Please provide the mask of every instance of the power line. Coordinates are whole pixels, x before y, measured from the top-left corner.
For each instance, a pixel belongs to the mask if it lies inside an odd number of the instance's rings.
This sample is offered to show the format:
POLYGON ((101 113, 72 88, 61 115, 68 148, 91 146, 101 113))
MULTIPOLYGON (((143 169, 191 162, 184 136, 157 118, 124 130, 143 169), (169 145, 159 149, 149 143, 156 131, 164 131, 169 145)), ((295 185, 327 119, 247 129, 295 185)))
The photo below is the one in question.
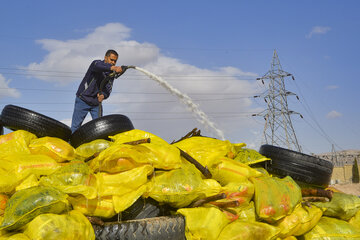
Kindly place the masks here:
MULTIPOLYGON (((69 90, 53 89, 43 88, 39 89, 35 88, 10 88, 12 89, 24 91, 35 91, 54 92, 65 92, 74 93, 74 90, 69 90)), ((150 95, 152 94, 157 95, 172 95, 168 92, 134 92, 116 91, 112 91, 112 93, 125 94, 131 94, 150 95)), ((216 93, 211 92, 207 93, 192 93, 190 92, 185 94, 192 95, 220 95, 218 96, 227 95, 239 95, 239 93, 220 93, 216 92, 216 93)), ((249 96, 245 96, 239 97, 237 98, 253 98, 253 95, 249 96)), ((8 91, 9 88, 1 88, 0 86, 0 91, 3 90, 8 91)), ((254 94, 257 95, 257 93, 254 94)))

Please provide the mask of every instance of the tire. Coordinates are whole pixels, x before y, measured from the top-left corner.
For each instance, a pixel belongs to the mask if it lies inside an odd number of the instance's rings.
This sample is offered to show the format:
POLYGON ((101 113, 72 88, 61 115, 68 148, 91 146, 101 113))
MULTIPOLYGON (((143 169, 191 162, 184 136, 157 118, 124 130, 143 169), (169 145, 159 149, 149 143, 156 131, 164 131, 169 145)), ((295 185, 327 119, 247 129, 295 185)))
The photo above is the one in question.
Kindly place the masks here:
POLYGON ((151 198, 145 198, 145 199, 140 197, 139 199, 134 202, 134 204, 127 209, 122 212, 121 213, 121 220, 135 220, 148 218, 152 218, 162 216, 168 216, 173 209, 166 205, 160 205, 158 202, 151 198))
POLYGON ((134 129, 133 125, 129 118, 123 115, 117 114, 112 114, 114 115, 109 115, 92 120, 83 125, 72 134, 70 138, 70 142, 73 147, 76 148, 81 145, 92 141, 98 139, 102 139, 109 140, 108 136, 109 136, 134 129))
POLYGON ((95 234, 97 240, 111 240, 120 239, 143 240, 160 240, 164 239, 175 240, 185 240, 185 218, 179 214, 175 216, 171 216, 151 218, 136 220, 125 221, 119 222, 107 223, 103 226, 93 225, 95 234))
POLYGON ((259 153, 271 159, 272 160, 265 163, 265 168, 271 173, 276 174, 280 176, 291 176, 295 180, 301 182, 318 186, 324 187, 328 186, 330 182, 333 169, 333 164, 329 161, 313 156, 271 145, 262 145, 260 148, 259 153))
POLYGON ((58 138, 68 141, 71 135, 71 131, 70 127, 66 125, 61 122, 41 114, 24 108, 12 105, 6 105, 3 109, 1 115, 1 122, 3 126, 12 130, 25 130, 34 134, 38 137, 45 137, 45 136, 58 138))

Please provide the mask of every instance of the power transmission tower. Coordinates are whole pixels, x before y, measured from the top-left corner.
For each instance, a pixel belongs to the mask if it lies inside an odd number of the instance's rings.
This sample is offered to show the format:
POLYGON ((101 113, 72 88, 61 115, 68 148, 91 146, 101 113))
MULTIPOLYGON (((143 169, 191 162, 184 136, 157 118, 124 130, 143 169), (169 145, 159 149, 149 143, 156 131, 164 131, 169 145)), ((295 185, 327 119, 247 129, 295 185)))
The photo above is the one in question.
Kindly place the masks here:
POLYGON ((299 99, 297 95, 285 89, 284 78, 291 76, 294 81, 293 75, 287 72, 283 71, 275 49, 274 52, 271 64, 271 69, 262 77, 256 79, 262 81, 263 85, 265 80, 269 80, 268 90, 256 97, 263 97, 265 102, 267 103, 267 109, 260 113, 252 115, 255 116, 263 116, 265 120, 263 135, 265 143, 277 146, 284 147, 301 152, 301 148, 298 142, 290 117, 291 114, 299 114, 302 119, 302 115, 288 109, 287 96, 294 95, 299 99))

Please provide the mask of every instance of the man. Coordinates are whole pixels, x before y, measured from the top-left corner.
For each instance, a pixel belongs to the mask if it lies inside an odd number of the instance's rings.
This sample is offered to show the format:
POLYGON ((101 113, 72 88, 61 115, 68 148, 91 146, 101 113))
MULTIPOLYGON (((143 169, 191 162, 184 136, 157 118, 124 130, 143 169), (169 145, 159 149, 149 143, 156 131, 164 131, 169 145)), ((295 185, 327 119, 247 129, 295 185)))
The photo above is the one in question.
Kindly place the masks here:
POLYGON ((89 111, 93 119, 97 118, 99 113, 99 105, 103 100, 108 98, 111 92, 114 78, 112 78, 106 83, 101 92, 100 91, 100 83, 112 72, 121 73, 126 70, 119 66, 115 66, 118 58, 118 53, 114 50, 108 50, 105 55, 104 60, 94 60, 89 67, 84 77, 77 90, 71 127, 72 132, 76 131, 80 127, 86 116, 89 111))

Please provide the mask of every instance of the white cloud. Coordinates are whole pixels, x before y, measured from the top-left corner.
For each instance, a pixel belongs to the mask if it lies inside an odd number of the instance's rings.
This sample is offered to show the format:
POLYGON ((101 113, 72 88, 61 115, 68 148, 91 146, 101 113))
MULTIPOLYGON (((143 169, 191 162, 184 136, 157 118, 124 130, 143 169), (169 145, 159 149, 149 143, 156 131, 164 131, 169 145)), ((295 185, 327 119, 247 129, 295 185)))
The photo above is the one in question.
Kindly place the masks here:
MULTIPOLYGON (((235 142, 240 141, 245 137, 245 133, 253 123, 250 117, 241 117, 241 113, 246 112, 249 116, 258 109, 252 108, 252 100, 243 96, 251 96, 256 94, 256 81, 248 81, 244 79, 255 78, 259 75, 230 66, 224 66, 217 69, 200 68, 183 62, 178 59, 169 57, 160 53, 160 49, 156 45, 149 43, 141 43, 130 39, 131 30, 120 23, 109 23, 94 30, 83 38, 64 41, 52 39, 44 39, 37 41, 48 53, 41 62, 30 63, 27 68, 32 76, 45 81, 53 82, 57 84, 69 84, 75 82, 80 82, 90 63, 94 59, 103 59, 106 49, 115 49, 119 54, 118 65, 133 65, 141 67, 161 77, 174 87, 191 97, 219 128, 224 131, 226 138, 235 142), (41 76, 45 73, 31 70, 39 70, 48 71, 50 75, 55 73, 57 77, 41 76), (60 75, 71 77, 58 77, 60 75)), ((194 128, 201 128, 204 135, 215 136, 206 132, 202 125, 195 121, 195 117, 188 113, 186 107, 157 83, 133 69, 129 69, 124 75, 115 81, 111 97, 103 103, 104 114, 117 113, 125 114, 132 120, 135 127, 154 133, 168 140, 176 140, 175 136, 181 137, 194 128), (135 92, 140 94, 126 94, 130 92, 135 92)), ((65 124, 69 124, 69 119, 64 119, 65 124)))
POLYGON ((20 97, 21 94, 20 93, 17 89, 9 87, 9 82, 10 84, 11 80, 6 80, 4 76, 1 73, 0 75, 0 99, 2 98, 11 97, 16 98, 20 97))
POLYGON ((342 114, 334 110, 333 110, 329 112, 326 117, 329 119, 331 119, 338 118, 342 116, 342 114))
POLYGON ((339 86, 335 85, 329 85, 325 88, 328 90, 334 90, 339 88, 339 86))
POLYGON ((331 30, 331 28, 326 26, 314 26, 310 32, 310 33, 306 35, 306 38, 312 38, 313 35, 325 34, 331 30))

